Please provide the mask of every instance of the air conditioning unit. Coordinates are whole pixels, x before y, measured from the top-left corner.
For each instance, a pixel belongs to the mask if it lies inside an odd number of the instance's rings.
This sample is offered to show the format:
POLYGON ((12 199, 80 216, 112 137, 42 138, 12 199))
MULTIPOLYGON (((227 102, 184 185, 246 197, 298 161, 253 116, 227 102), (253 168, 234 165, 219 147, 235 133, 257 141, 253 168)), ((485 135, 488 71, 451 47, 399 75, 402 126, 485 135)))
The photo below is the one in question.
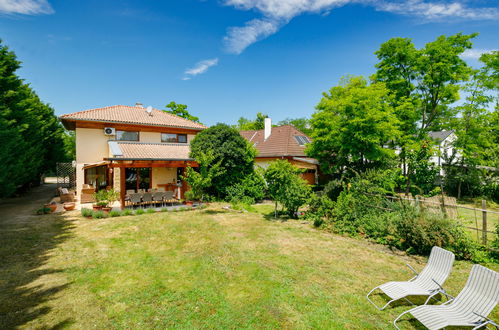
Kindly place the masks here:
POLYGON ((107 136, 112 136, 116 135, 115 130, 116 129, 111 127, 107 127, 105 128, 104 129, 104 134, 107 136))

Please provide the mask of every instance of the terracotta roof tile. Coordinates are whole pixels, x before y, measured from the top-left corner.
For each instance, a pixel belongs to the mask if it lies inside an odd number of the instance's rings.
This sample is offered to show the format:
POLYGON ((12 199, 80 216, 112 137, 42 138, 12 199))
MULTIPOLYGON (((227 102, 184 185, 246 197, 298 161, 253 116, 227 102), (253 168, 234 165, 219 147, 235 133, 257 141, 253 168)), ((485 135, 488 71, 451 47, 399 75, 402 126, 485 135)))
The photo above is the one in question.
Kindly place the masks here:
POLYGON ((253 145, 258 151, 257 157, 269 157, 292 156, 297 156, 306 157, 304 152, 305 146, 300 146, 294 136, 307 136, 292 125, 282 125, 284 126, 272 127, 271 134, 267 140, 264 140, 264 130, 259 130, 241 131, 240 134, 253 145))
POLYGON ((186 144, 155 143, 126 142, 117 141, 116 142, 121 152, 122 156, 114 156, 113 159, 140 160, 192 160, 189 156, 190 150, 190 146, 186 144))
POLYGON ((106 107, 87 110, 68 114, 60 116, 61 120, 71 120, 92 121, 116 123, 126 123, 142 125, 147 125, 173 127, 196 129, 200 130, 206 128, 206 126, 154 108, 153 108, 150 116, 146 111, 146 108, 139 106, 134 106, 116 105, 106 107))

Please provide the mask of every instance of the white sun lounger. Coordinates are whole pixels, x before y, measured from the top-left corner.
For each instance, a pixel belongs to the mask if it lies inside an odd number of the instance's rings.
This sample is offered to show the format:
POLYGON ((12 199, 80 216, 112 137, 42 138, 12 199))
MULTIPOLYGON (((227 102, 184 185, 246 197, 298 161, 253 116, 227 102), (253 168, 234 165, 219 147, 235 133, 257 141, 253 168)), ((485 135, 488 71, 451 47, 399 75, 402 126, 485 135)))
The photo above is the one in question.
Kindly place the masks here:
POLYGON ((489 324, 499 328, 499 326, 487 317, 499 301, 499 273, 491 270, 480 265, 474 265, 469 276, 467 283, 457 297, 441 305, 429 305, 419 306, 401 314, 394 320, 395 327, 399 329, 396 323, 403 315, 410 313, 425 326, 429 329, 440 329, 450 326, 457 326, 472 327, 476 329, 486 326, 489 324))
POLYGON ((410 303, 414 304, 406 297, 411 296, 429 296, 425 304, 436 295, 441 294, 448 296, 442 286, 450 273, 455 257, 453 253, 444 249, 435 246, 433 247, 427 264, 419 275, 410 265, 406 265, 417 275, 408 281, 402 282, 388 282, 373 289, 368 293, 366 297, 374 306, 380 310, 384 309, 391 303, 400 299, 404 299, 410 303), (378 289, 388 296, 390 299, 383 307, 379 307, 368 297, 378 289))

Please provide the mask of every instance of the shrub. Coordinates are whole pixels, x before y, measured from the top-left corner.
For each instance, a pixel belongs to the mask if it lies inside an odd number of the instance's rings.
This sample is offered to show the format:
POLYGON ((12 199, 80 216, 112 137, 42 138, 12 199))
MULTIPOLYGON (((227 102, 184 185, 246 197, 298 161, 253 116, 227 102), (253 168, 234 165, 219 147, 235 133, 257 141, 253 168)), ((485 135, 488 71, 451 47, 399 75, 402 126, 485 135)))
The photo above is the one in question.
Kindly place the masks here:
POLYGON ((457 258, 477 261, 486 260, 486 255, 477 243, 473 241, 464 227, 457 222, 439 215, 427 213, 410 204, 403 204, 389 201, 384 196, 392 191, 397 177, 388 171, 368 171, 354 178, 346 185, 347 189, 340 193, 336 202, 331 201, 325 194, 319 194, 310 198, 310 207, 306 217, 313 221, 315 226, 325 227, 335 232, 361 236, 380 243, 390 245, 408 251, 409 253, 428 254, 433 246, 440 246, 454 252, 457 258))
POLYGON ((122 216, 126 216, 134 214, 133 213, 133 211, 129 209, 124 209, 121 213, 122 216))
POLYGON ((153 208, 148 208, 146 211, 146 213, 152 214, 150 213, 154 213, 157 211, 153 208))
POLYGON ((85 217, 93 217, 93 210, 91 209, 86 208, 82 208, 81 211, 81 215, 85 217))
POLYGON ((94 219, 107 218, 108 216, 109 215, 102 211, 97 211, 93 212, 92 216, 94 219))
POLYGON ((266 184, 265 180, 263 176, 263 169, 257 168, 254 172, 245 177, 241 182, 228 187, 227 186, 226 193, 227 197, 226 198, 227 201, 236 203, 241 202, 247 204, 253 204, 257 201, 261 201, 265 196, 265 192, 266 184))
POLYGON ((340 194, 344 189, 344 183, 342 180, 336 179, 328 182, 324 187, 323 193, 327 196, 333 201, 336 201, 340 194))
POLYGON ((314 218, 329 219, 333 216, 333 210, 335 206, 335 202, 330 199, 328 195, 324 192, 320 192, 311 194, 309 201, 308 200, 309 208, 306 213, 306 217, 316 219, 314 218))
POLYGON ((163 212, 167 212, 170 210, 168 208, 164 207, 163 208, 162 207, 160 211, 163 212))
POLYGON ((298 209, 307 201, 310 195, 310 188, 305 181, 299 175, 302 171, 285 160, 277 160, 270 163, 269 167, 265 170, 265 179, 267 183, 269 196, 276 202, 275 211, 277 213, 277 203, 280 203, 284 208, 290 217, 296 218, 298 209))
POLYGON ((145 213, 144 209, 139 209, 141 208, 137 209, 135 212, 135 215, 141 215, 145 213))
POLYGON ((122 212, 117 210, 113 210, 109 212, 109 216, 112 217, 118 217, 122 215, 122 212))

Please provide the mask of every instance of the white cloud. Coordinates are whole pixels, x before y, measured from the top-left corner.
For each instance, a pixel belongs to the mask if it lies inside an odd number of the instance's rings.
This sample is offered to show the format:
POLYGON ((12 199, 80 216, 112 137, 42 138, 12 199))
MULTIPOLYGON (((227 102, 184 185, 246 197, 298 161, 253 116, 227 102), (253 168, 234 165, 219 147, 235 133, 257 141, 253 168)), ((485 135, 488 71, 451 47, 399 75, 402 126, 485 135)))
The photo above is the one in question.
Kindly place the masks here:
POLYGON ((420 0, 410 0, 408 1, 393 1, 389 2, 385 1, 380 2, 374 5, 377 10, 389 12, 403 15, 418 16, 430 20, 439 20, 449 18, 472 20, 488 20, 499 19, 499 8, 474 8, 468 7, 463 3, 458 1, 448 2, 427 2, 420 0))
POLYGON ((193 77, 197 75, 205 73, 209 68, 218 64, 218 58, 213 58, 215 59, 209 59, 198 62, 194 67, 188 69, 184 72, 184 76, 181 80, 189 80, 193 77))
POLYGON ((241 27, 232 27, 228 28, 227 34, 224 38, 226 49, 229 53, 239 54, 252 44, 273 34, 295 17, 305 13, 327 14, 331 10, 349 4, 360 4, 372 7, 376 10, 402 15, 419 17, 429 21, 436 21, 446 19, 489 20, 499 19, 499 8, 478 8, 470 7, 465 4, 466 0, 433 0, 429 1, 419 0, 224 0, 225 5, 232 6, 240 10, 253 10, 261 13, 264 17, 251 20, 241 27))
POLYGON ((478 60, 482 54, 487 53, 489 53, 497 50, 492 49, 486 50, 488 49, 466 49, 460 56, 461 58, 466 59, 478 60))
POLYGON ((227 34, 224 38, 226 48, 230 53, 239 54, 244 51, 247 47, 255 42, 271 35, 278 31, 280 25, 279 21, 268 19, 255 19, 246 23, 245 27, 229 27, 227 34))
POLYGON ((49 14, 53 14, 54 11, 50 4, 45 0, 0 0, 0 13, 7 14, 23 14, 28 15, 49 14))

